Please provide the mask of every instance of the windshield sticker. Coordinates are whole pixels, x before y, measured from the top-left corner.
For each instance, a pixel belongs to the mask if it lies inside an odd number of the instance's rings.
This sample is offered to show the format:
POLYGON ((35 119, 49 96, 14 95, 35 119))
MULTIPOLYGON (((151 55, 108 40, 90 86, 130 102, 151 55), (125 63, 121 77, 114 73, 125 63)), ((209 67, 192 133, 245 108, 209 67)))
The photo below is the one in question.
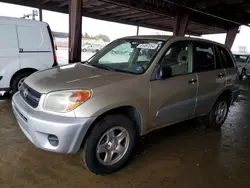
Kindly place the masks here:
POLYGON ((136 47, 138 48, 145 49, 153 49, 151 50, 157 49, 158 45, 159 44, 151 43, 143 43, 145 44, 140 44, 136 47))

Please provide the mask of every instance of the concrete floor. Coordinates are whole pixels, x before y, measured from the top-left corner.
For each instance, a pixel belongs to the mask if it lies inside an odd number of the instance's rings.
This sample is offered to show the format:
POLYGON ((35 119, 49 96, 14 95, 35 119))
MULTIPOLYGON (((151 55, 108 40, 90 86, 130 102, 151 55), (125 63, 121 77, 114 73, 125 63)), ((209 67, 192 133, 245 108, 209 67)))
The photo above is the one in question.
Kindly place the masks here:
POLYGON ((142 138, 140 146, 138 150, 138 155, 122 170, 114 174, 107 176, 96 176, 86 170, 82 165, 78 155, 64 155, 47 152, 35 148, 25 137, 19 128, 13 115, 10 104, 10 100, 0 100, 0 119, 1 123, 0 130, 0 188, 12 187, 38 188, 94 188, 101 187, 110 188, 123 187, 136 188, 138 187, 159 188, 163 187, 172 188, 250 188, 250 183, 250 100, 249 80, 243 80, 241 84, 242 94, 240 97, 241 101, 235 104, 231 107, 229 116, 222 128, 221 132, 216 132, 208 130, 193 120, 173 126, 165 128, 150 134, 142 138))

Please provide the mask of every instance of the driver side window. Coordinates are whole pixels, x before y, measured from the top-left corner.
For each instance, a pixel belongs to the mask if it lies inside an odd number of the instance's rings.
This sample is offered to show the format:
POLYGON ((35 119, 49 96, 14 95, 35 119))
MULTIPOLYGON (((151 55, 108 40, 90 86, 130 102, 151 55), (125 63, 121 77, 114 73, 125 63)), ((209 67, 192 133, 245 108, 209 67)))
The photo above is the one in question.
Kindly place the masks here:
POLYGON ((192 63, 190 55, 190 53, 189 53, 191 48, 190 43, 187 41, 178 41, 180 42, 176 42, 171 45, 166 52, 161 61, 161 66, 166 67, 171 67, 172 71, 172 72, 171 76, 184 75, 190 73, 192 73, 192 63))

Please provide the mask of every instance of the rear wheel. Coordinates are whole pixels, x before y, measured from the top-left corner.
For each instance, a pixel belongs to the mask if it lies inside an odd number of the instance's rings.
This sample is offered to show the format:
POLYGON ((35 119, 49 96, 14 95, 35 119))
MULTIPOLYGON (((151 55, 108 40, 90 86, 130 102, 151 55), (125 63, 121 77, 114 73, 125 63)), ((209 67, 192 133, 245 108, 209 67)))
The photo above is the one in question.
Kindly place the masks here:
POLYGON ((14 94, 19 91, 24 81, 28 76, 32 74, 32 72, 26 72, 22 73, 16 76, 12 82, 11 87, 11 94, 14 94))
POLYGON ((211 110, 209 114, 206 118, 206 122, 205 123, 207 126, 218 130, 222 126, 226 119, 229 111, 230 99, 230 98, 226 96, 222 96, 218 98, 218 99, 211 110))
POLYGON ((118 170, 125 165, 128 160, 132 154, 136 141, 136 133, 133 124, 130 119, 122 115, 119 114, 115 115, 109 115, 105 117, 94 125, 94 127, 87 139, 85 143, 84 148, 82 154, 82 159, 84 162, 86 167, 92 172, 96 174, 104 175, 105 174, 109 174, 118 170))

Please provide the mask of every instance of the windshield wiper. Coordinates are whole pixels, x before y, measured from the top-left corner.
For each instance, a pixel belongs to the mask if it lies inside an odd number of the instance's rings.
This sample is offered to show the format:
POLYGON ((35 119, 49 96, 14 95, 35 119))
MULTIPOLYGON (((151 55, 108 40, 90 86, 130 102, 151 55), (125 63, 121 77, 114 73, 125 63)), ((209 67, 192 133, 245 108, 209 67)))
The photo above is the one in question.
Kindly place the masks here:
POLYGON ((119 72, 121 72, 131 74, 138 74, 130 71, 129 71, 121 69, 114 69, 114 71, 119 72))
POLYGON ((89 64, 94 67, 103 69, 111 71, 115 71, 115 69, 111 68, 111 67, 100 64, 89 64))
POLYGON ((88 61, 81 61, 82 64, 88 64, 88 61))
POLYGON ((87 63, 88 65, 98 68, 107 70, 115 72, 120 72, 132 74, 136 74, 136 73, 129 71, 121 69, 112 68, 108 66, 106 66, 102 64, 96 64, 98 63, 91 64, 87 63))

